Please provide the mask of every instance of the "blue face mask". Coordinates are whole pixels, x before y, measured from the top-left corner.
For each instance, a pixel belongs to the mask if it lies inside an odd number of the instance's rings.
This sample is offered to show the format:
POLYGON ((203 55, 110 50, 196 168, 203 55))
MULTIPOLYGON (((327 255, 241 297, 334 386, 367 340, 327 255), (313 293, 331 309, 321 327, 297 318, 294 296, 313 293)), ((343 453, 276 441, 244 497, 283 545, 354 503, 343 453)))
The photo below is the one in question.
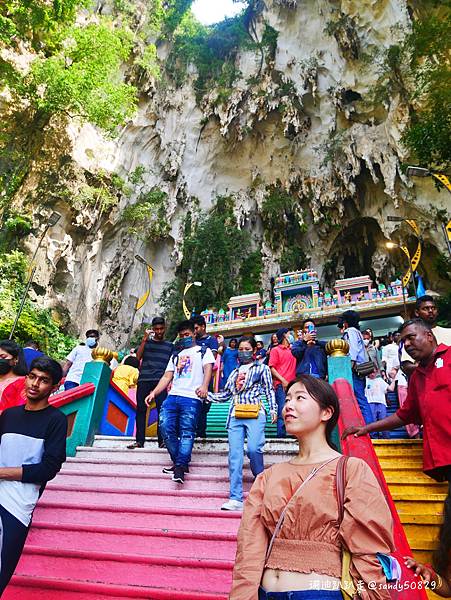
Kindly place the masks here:
POLYGON ((94 348, 97 344, 97 338, 93 337, 90 337, 86 338, 86 345, 90 348, 94 348))
POLYGON ((188 336, 190 337, 185 337, 180 340, 182 347, 186 349, 192 347, 193 343, 194 340, 192 336, 188 336))
POLYGON ((295 342, 295 339, 293 335, 291 334, 290 333, 287 337, 289 343, 292 344, 295 342))
POLYGON ((253 351, 245 350, 247 351, 238 351, 238 361, 242 364, 247 364, 253 361, 253 351))

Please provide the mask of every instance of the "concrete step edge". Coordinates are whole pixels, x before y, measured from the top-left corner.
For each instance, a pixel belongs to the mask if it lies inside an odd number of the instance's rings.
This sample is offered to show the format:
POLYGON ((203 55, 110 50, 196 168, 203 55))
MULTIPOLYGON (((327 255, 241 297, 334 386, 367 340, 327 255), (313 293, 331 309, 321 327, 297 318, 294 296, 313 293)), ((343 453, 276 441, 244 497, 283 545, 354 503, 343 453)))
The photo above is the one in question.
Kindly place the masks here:
POLYGON ((141 598, 149 600, 150 596, 154 600, 227 600, 227 595, 204 593, 191 591, 187 592, 180 590, 147 586, 145 587, 140 586, 109 584, 79 580, 71 580, 47 577, 20 575, 14 575, 11 582, 10 586, 17 586, 34 589, 39 588, 49 590, 55 590, 79 592, 86 595, 91 594, 99 595, 107 598, 112 596, 130 598, 137 600, 141 598))
POLYGON ((167 529, 143 527, 123 527, 107 525, 89 524, 56 523, 51 521, 47 522, 38 520, 33 520, 32 529, 80 532, 80 531, 92 533, 118 535, 133 535, 151 537, 197 540, 202 541, 210 540, 215 541, 236 542, 236 535, 231 533, 222 533, 206 531, 198 531, 167 529))
MULTIPOLYGON (((58 483, 58 479, 56 482, 47 484, 46 489, 55 492, 61 491, 66 492, 80 493, 89 492, 101 494, 118 494, 133 495, 156 496, 168 496, 190 498, 225 498, 229 495, 226 490, 190 490, 185 488, 181 490, 175 489, 162 490, 157 488, 150 488, 146 489, 129 487, 106 487, 83 485, 83 487, 72 485, 58 483)), ((40 506, 47 496, 44 496, 44 498, 39 504, 40 506)), ((246 498, 247 494, 245 491, 244 495, 246 498)))
POLYGON ((59 502, 55 500, 47 500, 43 498, 40 501, 37 508, 61 508, 69 510, 82 510, 105 513, 110 512, 146 514, 147 515, 163 515, 184 516, 208 518, 241 519, 241 513, 237 511, 228 511, 205 509, 199 509, 172 507, 144 507, 132 506, 126 507, 114 505, 99 505, 91 503, 69 502, 63 501, 59 502))
POLYGON ((23 553, 28 555, 51 556, 58 558, 87 560, 92 561, 101 561, 124 562, 132 564, 144 564, 160 566, 167 566, 191 568, 198 569, 233 570, 234 561, 229 560, 179 557, 144 555, 121 552, 110 552, 86 550, 76 550, 65 548, 59 548, 57 549, 27 544, 24 548, 23 553))

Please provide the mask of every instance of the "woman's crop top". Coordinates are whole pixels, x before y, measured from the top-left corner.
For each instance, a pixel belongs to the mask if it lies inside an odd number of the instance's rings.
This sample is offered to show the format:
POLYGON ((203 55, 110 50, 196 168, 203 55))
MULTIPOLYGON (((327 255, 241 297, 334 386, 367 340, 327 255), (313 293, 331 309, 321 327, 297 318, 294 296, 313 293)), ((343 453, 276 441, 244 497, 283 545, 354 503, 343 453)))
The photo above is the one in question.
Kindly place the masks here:
POLYGON ((287 509, 283 526, 274 542, 270 556, 264 561, 268 545, 280 515, 295 491, 316 465, 296 465, 288 462, 274 465, 258 476, 248 496, 238 534, 238 544, 230 600, 256 600, 258 593, 258 588, 265 568, 306 573, 314 572, 341 578, 341 551, 343 543, 352 554, 351 572, 354 582, 363 581, 361 596, 364 600, 385 600, 390 598, 390 592, 382 588, 386 583, 376 552, 389 553, 394 550, 391 513, 377 479, 365 461, 351 456, 347 462, 344 513, 343 522, 339 525, 335 478, 338 459, 328 464, 304 486, 298 497, 287 509), (377 590, 369 590, 367 583, 376 581, 377 590))

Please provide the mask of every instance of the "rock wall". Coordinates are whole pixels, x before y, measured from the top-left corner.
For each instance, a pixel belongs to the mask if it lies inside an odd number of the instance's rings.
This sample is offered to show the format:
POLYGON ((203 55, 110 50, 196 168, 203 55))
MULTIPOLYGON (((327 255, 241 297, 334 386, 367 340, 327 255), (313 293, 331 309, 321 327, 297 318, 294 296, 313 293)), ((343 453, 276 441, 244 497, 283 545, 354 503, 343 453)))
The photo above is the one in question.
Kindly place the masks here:
MULTIPOLYGON (((193 87, 195 69, 182 87, 146 82, 142 87, 139 112, 114 141, 106 138, 90 124, 65 123, 63 127, 49 123, 44 150, 17 197, 17 205, 45 198, 45 203, 33 217, 41 232, 52 209, 64 216, 47 234, 38 256, 38 270, 34 292, 41 302, 63 313, 77 334, 97 324, 116 343, 125 343, 136 300, 146 289, 147 277, 144 266, 133 257, 140 253, 155 269, 150 299, 134 320, 135 326, 159 312, 158 299, 180 260, 182 244, 181 229, 185 215, 198 202, 199 210, 208 211, 217 195, 233 195, 239 226, 251 229, 255 246, 261 248, 264 267, 262 285, 267 291, 270 277, 278 273, 282 247, 275 247, 262 223, 261 211, 270 186, 277 186, 296 197, 296 216, 305 231, 300 245, 325 284, 332 284, 336 277, 369 273, 385 282, 402 263, 402 256, 390 255, 383 244, 391 237, 409 239, 406 227, 386 220, 392 214, 419 219, 429 256, 423 264, 430 286, 440 291, 443 285, 432 266, 432 260, 444 247, 437 211, 449 209, 449 195, 437 191, 430 180, 408 181, 399 168, 407 158, 399 140, 409 118, 409 108, 398 93, 376 107, 368 99, 378 76, 377 52, 401 39, 411 24, 406 0, 266 0, 254 23, 255 34, 260 40, 268 24, 278 33, 275 50, 263 57, 257 52, 241 51, 235 62, 241 73, 231 94, 224 99, 215 89, 198 102, 193 87), (125 205, 135 203, 140 189, 157 187, 167 193, 165 212, 170 234, 161 239, 146 242, 129 232, 120 217, 125 205), (61 189, 79 190, 100 172, 106 181, 113 172, 125 179, 138 167, 143 169, 142 181, 127 195, 117 193, 117 202, 103 210, 96 205, 72 205, 61 189), (41 181, 34 175, 47 162, 50 181, 41 181)), ((35 248, 39 234, 26 240, 30 253, 35 248)), ((158 54, 163 61, 169 49, 162 45, 158 54)))

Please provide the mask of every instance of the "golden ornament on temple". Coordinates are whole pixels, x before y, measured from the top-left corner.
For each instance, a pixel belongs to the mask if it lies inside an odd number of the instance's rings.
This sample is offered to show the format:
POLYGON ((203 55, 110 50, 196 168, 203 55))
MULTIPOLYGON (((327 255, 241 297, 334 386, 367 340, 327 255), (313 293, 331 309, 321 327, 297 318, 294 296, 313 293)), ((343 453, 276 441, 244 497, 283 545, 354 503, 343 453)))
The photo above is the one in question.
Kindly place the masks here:
POLYGON ((109 365, 113 357, 114 353, 110 349, 103 347, 97 347, 92 350, 91 356, 93 360, 97 362, 103 362, 109 365))
POLYGON ((345 340, 339 339, 330 340, 326 345, 325 349, 327 354, 332 357, 340 357, 347 356, 349 352, 349 344, 345 340))

